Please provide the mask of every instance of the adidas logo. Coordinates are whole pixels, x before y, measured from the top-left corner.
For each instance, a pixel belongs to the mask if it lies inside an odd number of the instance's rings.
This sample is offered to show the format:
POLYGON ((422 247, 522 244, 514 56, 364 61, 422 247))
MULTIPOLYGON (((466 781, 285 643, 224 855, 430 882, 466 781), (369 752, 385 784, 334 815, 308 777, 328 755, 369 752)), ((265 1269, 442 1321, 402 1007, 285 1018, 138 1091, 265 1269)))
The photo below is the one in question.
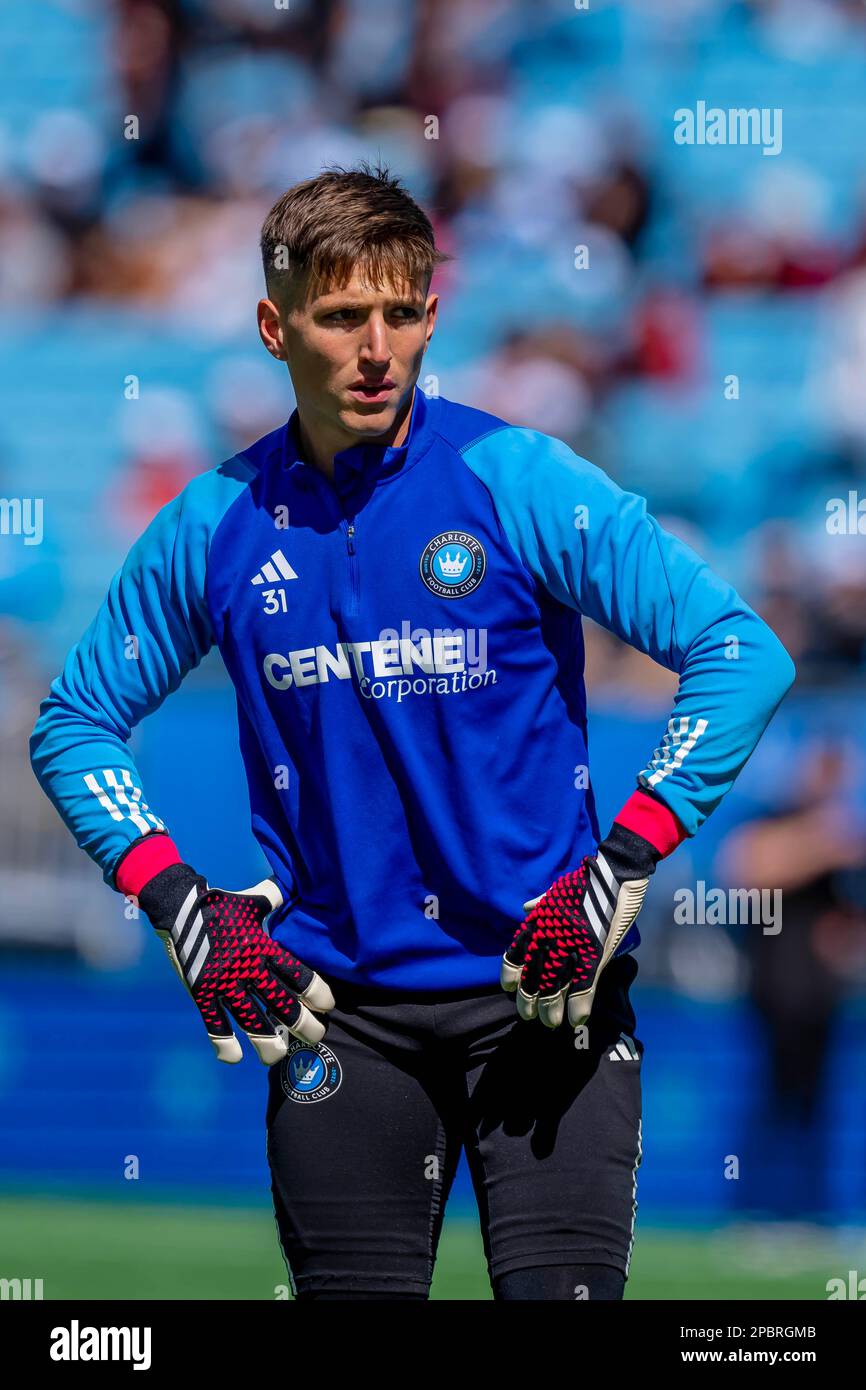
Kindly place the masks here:
POLYGON ((84 782, 103 808, 114 821, 130 820, 140 836, 155 830, 167 830, 165 823, 151 811, 143 797, 141 788, 133 783, 131 772, 128 768, 105 768, 100 771, 83 774, 84 782))
POLYGON ((612 1050, 607 1055, 611 1061, 628 1060, 639 1061, 639 1054, 633 1039, 627 1035, 621 1034, 619 1039, 612 1050))
POLYGON ((261 586, 266 583, 277 584, 285 580, 297 579, 299 577, 286 558, 281 550, 277 550, 263 566, 259 572, 252 577, 251 583, 255 586, 261 586))

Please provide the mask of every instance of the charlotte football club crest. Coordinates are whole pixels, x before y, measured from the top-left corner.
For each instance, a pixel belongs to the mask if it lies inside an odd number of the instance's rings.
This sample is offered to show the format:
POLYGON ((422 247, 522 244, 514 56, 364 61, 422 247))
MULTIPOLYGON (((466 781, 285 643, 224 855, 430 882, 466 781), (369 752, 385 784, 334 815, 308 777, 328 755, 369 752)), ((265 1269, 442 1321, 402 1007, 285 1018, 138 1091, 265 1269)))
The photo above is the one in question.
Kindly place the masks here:
POLYGON ((282 1088, 289 1099, 299 1103, 307 1103, 325 1100, 335 1093, 342 1081, 342 1068, 334 1053, 323 1043, 311 1044, 296 1038, 290 1045, 287 1054, 280 1064, 282 1088))
POLYGON ((456 530, 439 533, 427 544, 421 557, 420 568, 421 577, 427 588, 437 596, 450 599, 463 597, 474 591, 480 585, 486 570, 486 555, 483 547, 476 537, 466 532, 456 530))

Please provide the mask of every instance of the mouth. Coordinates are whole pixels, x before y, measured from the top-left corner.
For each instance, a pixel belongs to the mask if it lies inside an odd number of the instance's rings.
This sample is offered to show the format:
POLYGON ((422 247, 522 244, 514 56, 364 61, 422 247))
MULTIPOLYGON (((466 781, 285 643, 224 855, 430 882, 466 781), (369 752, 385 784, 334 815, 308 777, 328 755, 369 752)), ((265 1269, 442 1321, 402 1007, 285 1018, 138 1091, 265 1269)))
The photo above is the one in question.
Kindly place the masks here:
POLYGON ((348 388, 349 392, 358 399, 369 402, 377 402, 386 400, 396 388, 396 384, 389 377, 378 382, 373 383, 365 382, 357 382, 348 388))

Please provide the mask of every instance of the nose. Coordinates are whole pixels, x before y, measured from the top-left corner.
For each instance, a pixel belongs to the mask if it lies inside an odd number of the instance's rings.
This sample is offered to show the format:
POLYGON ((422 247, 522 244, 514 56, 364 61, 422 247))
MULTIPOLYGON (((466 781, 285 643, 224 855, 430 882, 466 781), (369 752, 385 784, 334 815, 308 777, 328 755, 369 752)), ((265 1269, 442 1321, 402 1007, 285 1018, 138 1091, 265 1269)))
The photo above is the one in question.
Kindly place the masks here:
POLYGON ((371 314, 367 321, 367 332, 359 354, 362 361, 369 365, 383 368, 387 367, 391 359, 391 353, 389 348, 387 327, 381 314, 371 314))

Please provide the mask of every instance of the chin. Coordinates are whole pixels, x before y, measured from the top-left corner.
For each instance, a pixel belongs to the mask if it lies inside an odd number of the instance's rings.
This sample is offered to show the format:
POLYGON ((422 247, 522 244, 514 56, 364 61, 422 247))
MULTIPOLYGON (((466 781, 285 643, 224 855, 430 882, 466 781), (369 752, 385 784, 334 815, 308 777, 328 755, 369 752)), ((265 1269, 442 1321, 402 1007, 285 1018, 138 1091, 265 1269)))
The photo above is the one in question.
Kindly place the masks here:
POLYGON ((397 415, 397 407, 390 402, 374 403, 353 402, 340 412, 343 426, 358 433, 379 434, 390 428, 397 415))

